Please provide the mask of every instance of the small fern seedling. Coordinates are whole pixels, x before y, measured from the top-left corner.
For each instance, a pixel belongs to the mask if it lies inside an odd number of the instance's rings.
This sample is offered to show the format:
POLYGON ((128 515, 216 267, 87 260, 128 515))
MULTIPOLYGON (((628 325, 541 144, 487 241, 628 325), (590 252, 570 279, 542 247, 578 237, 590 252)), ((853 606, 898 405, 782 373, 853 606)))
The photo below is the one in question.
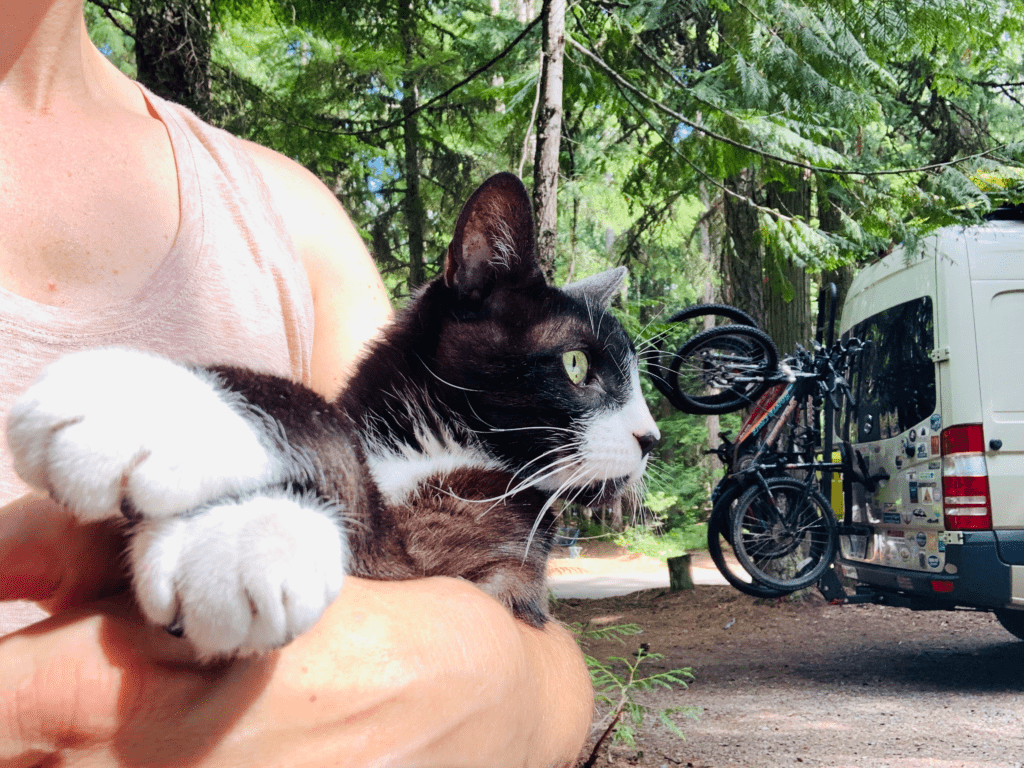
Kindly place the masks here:
POLYGON ((661 654, 649 652, 645 644, 631 657, 610 657, 603 662, 586 653, 586 641, 615 639, 622 643, 624 637, 635 636, 643 631, 637 624, 626 624, 595 628, 588 625, 572 627, 581 646, 589 669, 597 703, 607 708, 607 713, 594 726, 603 730, 582 768, 593 768, 604 743, 610 738, 616 742, 634 745, 636 733, 649 715, 653 715, 671 732, 680 738, 686 737, 671 717, 677 714, 695 718, 700 714, 697 707, 672 707, 658 710, 635 700, 634 695, 638 692, 662 688, 670 690, 687 687, 693 677, 692 668, 680 668, 646 674, 647 670, 640 668, 646 663, 660 661, 665 657, 661 654))

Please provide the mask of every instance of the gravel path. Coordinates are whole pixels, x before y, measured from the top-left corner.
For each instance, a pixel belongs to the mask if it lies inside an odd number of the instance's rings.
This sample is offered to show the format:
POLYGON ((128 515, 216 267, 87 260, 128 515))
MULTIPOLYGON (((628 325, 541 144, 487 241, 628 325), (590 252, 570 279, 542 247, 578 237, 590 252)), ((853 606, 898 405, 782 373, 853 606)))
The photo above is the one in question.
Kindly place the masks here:
POLYGON ((658 724, 642 727, 635 748, 615 747, 598 765, 687 766, 694 768, 757 768, 789 765, 816 768, 1024 768, 1024 644, 1005 632, 990 615, 970 612, 918 612, 879 606, 828 606, 817 596, 803 603, 759 603, 727 587, 710 586, 683 593, 653 590, 617 598, 561 601, 555 611, 565 622, 599 624, 634 622, 645 628, 643 634, 625 643, 593 642, 588 651, 599 658, 629 655, 642 642, 665 657, 659 668, 693 667, 696 678, 688 690, 645 694, 637 699, 655 709, 689 706, 702 709, 698 720, 675 718, 688 737, 682 742, 658 724))

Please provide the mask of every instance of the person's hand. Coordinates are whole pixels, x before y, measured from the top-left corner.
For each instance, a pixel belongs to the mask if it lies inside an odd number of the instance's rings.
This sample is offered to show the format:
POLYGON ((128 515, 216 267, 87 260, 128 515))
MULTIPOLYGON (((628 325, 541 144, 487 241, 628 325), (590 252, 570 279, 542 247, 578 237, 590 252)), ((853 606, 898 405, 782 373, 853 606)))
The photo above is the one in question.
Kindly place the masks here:
MULTIPOLYGON (((32 766, 54 762, 78 765, 271 766, 334 765, 541 766, 570 765, 581 748, 591 716, 592 692, 581 656, 568 632, 554 625, 540 632, 515 621, 504 608, 469 583, 448 578, 382 583, 351 578, 317 626, 278 653, 206 668, 193 664, 187 644, 142 621, 126 596, 75 607, 75 595, 96 595, 116 589, 117 569, 99 568, 100 579, 75 576, 73 558, 63 558, 67 566, 26 568, 20 555, 49 550, 48 540, 18 528, 18 518, 0 512, 0 523, 9 535, 0 554, 3 573, 23 574, 3 586, 6 598, 51 595, 50 604, 64 608, 57 616, 0 641, 0 766, 32 766)), ((82 571, 94 566, 88 546, 118 547, 117 532, 78 529, 56 508, 46 522, 56 539, 81 557, 82 571)))

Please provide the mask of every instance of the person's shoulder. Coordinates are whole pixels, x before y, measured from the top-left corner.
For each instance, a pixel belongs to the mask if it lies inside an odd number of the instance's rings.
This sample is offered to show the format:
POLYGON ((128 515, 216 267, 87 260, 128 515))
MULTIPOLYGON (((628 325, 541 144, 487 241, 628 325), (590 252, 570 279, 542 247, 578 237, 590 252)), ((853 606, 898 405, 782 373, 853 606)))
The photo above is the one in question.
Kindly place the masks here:
POLYGON ((311 172, 298 163, 270 149, 243 140, 243 147, 258 168, 270 192, 272 204, 282 218, 303 263, 313 295, 315 322, 312 377, 314 389, 329 397, 334 396, 349 373, 353 363, 362 353, 364 343, 390 318, 390 303, 380 276, 362 238, 335 195, 311 172))
POLYGON ((311 277, 325 270, 343 269, 352 265, 349 261, 361 262, 369 259, 364 243, 338 199, 317 176, 297 162, 276 151, 246 140, 241 140, 242 147, 258 168, 270 192, 273 205, 282 218, 311 277))
POLYGON ((323 194, 334 200, 334 197, 319 178, 299 163, 277 151, 248 140, 239 138, 239 143, 243 151, 248 155, 270 182, 279 182, 312 194, 323 194))
POLYGON ((303 241, 315 236, 326 226, 339 224, 337 219, 342 218, 347 222, 348 218, 337 199, 319 178, 299 163, 274 150, 246 140, 240 140, 241 149, 250 157, 261 173, 271 193, 275 207, 282 216, 301 252, 305 251, 303 241))

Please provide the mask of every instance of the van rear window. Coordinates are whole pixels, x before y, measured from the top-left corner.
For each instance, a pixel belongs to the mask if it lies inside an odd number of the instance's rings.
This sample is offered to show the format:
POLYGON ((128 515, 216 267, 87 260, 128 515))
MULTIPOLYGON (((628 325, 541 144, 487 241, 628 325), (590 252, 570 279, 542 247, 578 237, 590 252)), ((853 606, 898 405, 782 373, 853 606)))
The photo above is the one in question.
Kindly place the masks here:
POLYGON ((889 308, 857 324, 847 333, 871 344, 860 357, 852 374, 851 383, 857 404, 847 419, 850 431, 849 438, 852 442, 863 442, 893 437, 915 426, 932 415, 936 406, 935 364, 929 357, 935 345, 932 298, 925 296, 889 308))

